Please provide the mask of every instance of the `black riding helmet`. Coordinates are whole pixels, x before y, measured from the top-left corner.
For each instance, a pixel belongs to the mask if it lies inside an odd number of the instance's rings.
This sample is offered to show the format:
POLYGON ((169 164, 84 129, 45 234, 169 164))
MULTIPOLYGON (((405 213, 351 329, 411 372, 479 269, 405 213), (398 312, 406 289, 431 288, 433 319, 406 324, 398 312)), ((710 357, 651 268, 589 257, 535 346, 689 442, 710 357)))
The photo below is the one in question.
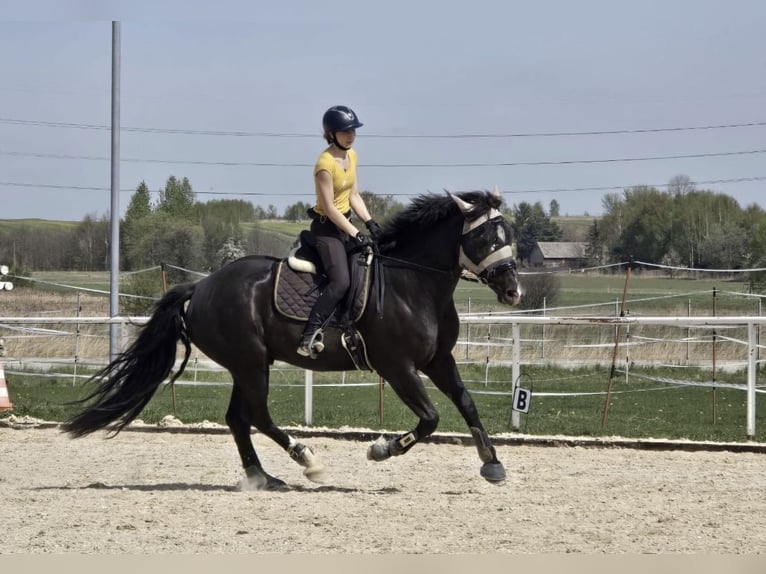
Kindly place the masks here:
POLYGON ((323 117, 323 128, 325 132, 333 134, 337 132, 347 131, 361 127, 363 125, 359 120, 356 114, 347 106, 340 105, 329 108, 325 113, 323 117))
POLYGON ((336 138, 336 133, 355 129, 363 125, 359 120, 355 113, 348 106, 334 106, 328 109, 323 116, 323 126, 325 139, 328 143, 336 145, 340 149, 346 150, 350 149, 341 145, 336 138))

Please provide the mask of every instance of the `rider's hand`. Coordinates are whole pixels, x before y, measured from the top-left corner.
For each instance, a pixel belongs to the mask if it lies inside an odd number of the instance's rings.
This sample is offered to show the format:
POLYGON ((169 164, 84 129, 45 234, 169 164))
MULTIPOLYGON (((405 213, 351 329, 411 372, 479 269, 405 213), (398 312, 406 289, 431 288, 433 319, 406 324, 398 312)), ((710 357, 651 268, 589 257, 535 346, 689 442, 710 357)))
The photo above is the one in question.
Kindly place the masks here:
POLYGON ((382 227, 373 219, 369 219, 365 224, 371 235, 373 240, 377 241, 383 233, 382 227))
POLYGON ((355 239, 357 244, 361 247, 370 247, 374 245, 374 243, 371 237, 359 231, 355 237, 355 239))

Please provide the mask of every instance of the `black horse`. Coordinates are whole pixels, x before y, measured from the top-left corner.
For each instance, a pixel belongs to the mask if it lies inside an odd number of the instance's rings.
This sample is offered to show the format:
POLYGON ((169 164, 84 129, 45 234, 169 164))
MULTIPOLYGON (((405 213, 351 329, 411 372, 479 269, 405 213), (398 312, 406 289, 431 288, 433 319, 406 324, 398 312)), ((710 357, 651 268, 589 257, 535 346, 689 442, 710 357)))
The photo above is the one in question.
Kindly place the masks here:
MULTIPOLYGON (((379 461, 408 452, 416 442, 434 432, 440 419, 417 372, 422 372, 451 399, 467 423, 483 463, 480 474, 489 482, 502 483, 507 475, 483 425, 473 399, 462 383, 452 352, 459 333, 459 321, 453 299, 454 289, 466 270, 491 287, 501 303, 516 305, 522 297, 512 250, 512 231, 498 209, 502 202, 500 196, 486 191, 421 196, 388 222, 379 241, 384 283, 382 307, 368 306, 355 325, 365 342, 369 363, 419 419, 415 429, 390 440, 379 439, 368 448, 368 459, 379 461)), ((325 338, 325 349, 314 360, 295 353, 304 324, 277 313, 274 300, 275 276, 280 260, 269 256, 249 256, 230 263, 199 282, 177 285, 158 300, 152 315, 132 344, 91 380, 98 386, 83 402, 91 404, 64 424, 62 429, 76 437, 110 426, 115 435, 136 418, 174 367, 178 341, 185 345, 186 354, 173 380, 184 370, 193 345, 232 373, 233 388, 226 416, 248 478, 256 488, 282 488, 286 483, 264 472, 251 440, 251 426, 273 439, 302 467, 307 478, 321 483, 323 467, 315 453, 274 424, 268 410, 269 368, 275 360, 318 371, 352 370, 356 367, 333 328, 325 338)))

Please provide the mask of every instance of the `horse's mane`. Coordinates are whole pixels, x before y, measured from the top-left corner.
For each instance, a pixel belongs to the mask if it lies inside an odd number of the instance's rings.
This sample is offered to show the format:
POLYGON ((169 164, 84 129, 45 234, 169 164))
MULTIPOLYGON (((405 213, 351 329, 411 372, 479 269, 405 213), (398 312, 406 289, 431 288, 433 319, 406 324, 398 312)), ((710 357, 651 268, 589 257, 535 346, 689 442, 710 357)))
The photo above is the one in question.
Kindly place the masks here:
MULTIPOLYGON (((414 198, 410 204, 385 224, 381 243, 394 243, 412 235, 421 235, 458 212, 459 208, 455 202, 448 194, 440 195, 430 193, 420 195, 414 198)), ((467 219, 473 219, 486 213, 493 208, 499 208, 502 203, 501 196, 483 191, 459 192, 453 195, 474 206, 467 214, 467 219)))

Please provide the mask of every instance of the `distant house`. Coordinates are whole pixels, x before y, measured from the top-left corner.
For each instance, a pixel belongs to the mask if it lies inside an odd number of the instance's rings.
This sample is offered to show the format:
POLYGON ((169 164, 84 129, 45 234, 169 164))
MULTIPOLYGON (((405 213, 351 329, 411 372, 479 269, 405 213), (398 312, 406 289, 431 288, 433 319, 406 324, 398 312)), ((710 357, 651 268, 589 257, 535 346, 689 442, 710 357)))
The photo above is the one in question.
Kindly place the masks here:
POLYGON ((529 260, 530 267, 565 267, 576 268, 585 266, 588 260, 587 255, 587 242, 537 242, 534 247, 530 255, 529 260))

